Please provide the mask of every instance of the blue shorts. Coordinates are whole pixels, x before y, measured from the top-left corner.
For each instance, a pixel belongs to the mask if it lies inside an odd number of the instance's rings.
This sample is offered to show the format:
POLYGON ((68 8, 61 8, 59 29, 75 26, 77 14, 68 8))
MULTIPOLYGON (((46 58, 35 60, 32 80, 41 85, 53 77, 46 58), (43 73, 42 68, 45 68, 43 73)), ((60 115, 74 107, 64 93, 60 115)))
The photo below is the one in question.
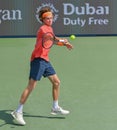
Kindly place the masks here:
POLYGON ((56 73, 54 69, 50 63, 51 62, 48 62, 41 58, 38 58, 34 59, 32 62, 31 60, 30 67, 30 72, 29 79, 31 79, 31 78, 35 80, 40 80, 42 76, 46 77, 56 74, 56 73))

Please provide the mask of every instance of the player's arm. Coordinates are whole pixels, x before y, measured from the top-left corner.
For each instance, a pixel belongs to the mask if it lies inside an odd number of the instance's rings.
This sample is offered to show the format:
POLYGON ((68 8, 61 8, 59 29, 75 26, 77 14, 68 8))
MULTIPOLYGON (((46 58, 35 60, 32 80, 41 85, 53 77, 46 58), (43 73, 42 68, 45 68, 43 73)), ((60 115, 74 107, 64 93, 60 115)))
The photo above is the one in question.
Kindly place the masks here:
POLYGON ((72 44, 69 43, 67 39, 63 38, 56 37, 56 38, 58 41, 57 45, 62 46, 66 46, 69 50, 73 49, 73 48, 72 44))

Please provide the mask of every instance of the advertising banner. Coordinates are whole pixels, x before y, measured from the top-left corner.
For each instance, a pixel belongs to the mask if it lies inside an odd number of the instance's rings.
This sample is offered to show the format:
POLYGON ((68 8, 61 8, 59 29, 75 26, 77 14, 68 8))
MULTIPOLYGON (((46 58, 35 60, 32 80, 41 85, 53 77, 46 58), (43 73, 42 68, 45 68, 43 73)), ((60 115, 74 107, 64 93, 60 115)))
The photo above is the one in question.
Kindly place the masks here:
POLYGON ((39 27, 42 25, 39 19, 39 12, 42 7, 48 6, 51 8, 55 15, 53 25, 54 31, 56 35, 68 36, 72 34, 74 34, 78 36, 94 35, 117 35, 117 24, 116 9, 117 1, 115 0, 94 0, 64 0, 0 0, 0 37, 23 37, 27 36, 28 37, 32 36, 36 36, 36 33, 39 27))

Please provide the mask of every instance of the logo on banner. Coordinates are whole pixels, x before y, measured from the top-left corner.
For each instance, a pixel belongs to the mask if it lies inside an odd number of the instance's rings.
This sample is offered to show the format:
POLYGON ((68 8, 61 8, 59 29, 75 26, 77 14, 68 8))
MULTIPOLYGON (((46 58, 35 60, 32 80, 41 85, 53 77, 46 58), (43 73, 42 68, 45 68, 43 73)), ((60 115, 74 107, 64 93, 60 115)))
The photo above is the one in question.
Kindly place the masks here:
POLYGON ((51 8, 52 12, 54 13, 54 17, 53 22, 55 22, 58 18, 59 15, 58 14, 59 10, 56 9, 53 4, 49 3, 44 4, 43 2, 41 5, 42 6, 39 6, 36 10, 36 15, 35 15, 38 22, 41 23, 42 23, 39 18, 39 10, 40 12, 41 8, 46 7, 47 7, 47 6, 51 8))

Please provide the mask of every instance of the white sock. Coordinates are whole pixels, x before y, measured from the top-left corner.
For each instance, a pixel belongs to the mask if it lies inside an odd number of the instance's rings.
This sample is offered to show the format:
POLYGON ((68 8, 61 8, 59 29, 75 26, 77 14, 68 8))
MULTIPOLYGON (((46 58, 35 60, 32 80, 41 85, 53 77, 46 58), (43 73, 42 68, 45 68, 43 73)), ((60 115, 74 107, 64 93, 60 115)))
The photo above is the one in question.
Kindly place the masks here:
POLYGON ((22 113, 23 111, 23 104, 19 104, 18 109, 17 107, 16 112, 22 113))
POLYGON ((53 102, 53 108, 58 108, 59 107, 58 102, 58 100, 54 101, 53 102))

